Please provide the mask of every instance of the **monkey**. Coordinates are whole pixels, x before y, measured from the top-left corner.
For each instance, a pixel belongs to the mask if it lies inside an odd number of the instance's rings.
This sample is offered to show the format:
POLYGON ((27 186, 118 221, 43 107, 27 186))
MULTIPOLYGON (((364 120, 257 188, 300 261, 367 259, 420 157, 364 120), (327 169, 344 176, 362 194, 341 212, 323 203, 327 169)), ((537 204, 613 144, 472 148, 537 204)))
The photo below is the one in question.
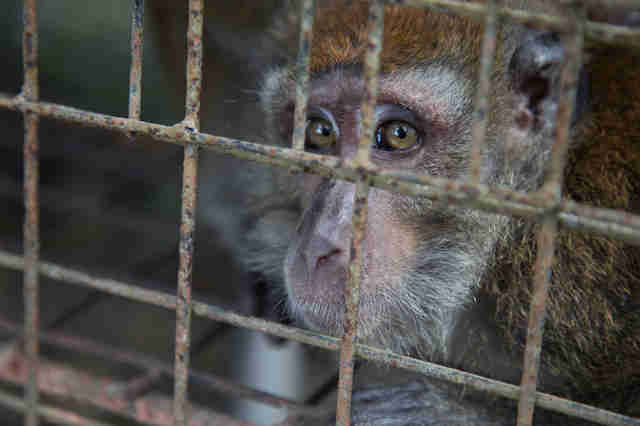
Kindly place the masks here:
MULTIPOLYGON (((488 213, 418 197, 411 197, 372 187, 369 191, 368 216, 364 230, 357 340, 364 343, 511 383, 519 384, 536 254, 535 236, 541 225, 537 221, 488 213)), ((405 171, 463 180, 469 175, 473 100, 477 87, 483 29, 482 21, 438 10, 387 4, 385 10, 379 84, 370 161, 381 169, 405 171)), ((559 227, 546 314, 538 389, 640 418, 640 249, 630 243, 559 227)), ((284 315, 295 323, 334 336, 342 336, 345 307, 344 294, 350 257, 355 184, 305 173, 294 177, 279 170, 259 170, 241 256, 247 267, 272 284, 285 306, 284 315)), ((531 192, 540 189, 548 174, 558 106, 563 94, 559 82, 566 54, 561 35, 543 29, 524 27, 502 18, 498 25, 489 103, 486 145, 482 155, 481 184, 531 192)), ((578 79, 562 196, 586 204, 640 214, 640 51, 629 48, 596 46, 588 50, 578 79)), ((364 54, 367 46, 368 1, 318 0, 311 51, 311 79, 304 147, 309 152, 349 159, 355 155, 361 129, 364 54)), ((405 380, 395 369, 371 386, 359 386, 353 395, 352 424, 514 424, 513 409, 482 397, 463 397, 449 385, 410 376, 405 380)), ((265 75, 261 96, 268 142, 286 146, 291 141, 296 79, 294 53, 298 45, 296 18, 284 12, 270 34, 284 60, 265 75)), ((512 8, 556 14, 566 14, 561 2, 509 0, 501 3, 512 8)), ((535 424, 585 424, 537 410, 535 424)), ((616 14, 613 23, 637 26, 637 11, 616 14)), ((361 373, 355 383, 366 382, 366 373, 361 373)))

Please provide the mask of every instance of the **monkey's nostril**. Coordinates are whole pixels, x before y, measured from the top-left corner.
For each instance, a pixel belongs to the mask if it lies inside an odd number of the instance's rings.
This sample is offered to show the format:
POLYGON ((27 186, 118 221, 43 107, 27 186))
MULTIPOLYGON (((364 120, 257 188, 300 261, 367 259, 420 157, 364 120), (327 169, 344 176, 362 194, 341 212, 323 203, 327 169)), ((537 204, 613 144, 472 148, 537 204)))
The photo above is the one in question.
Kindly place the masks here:
POLYGON ((316 267, 319 267, 327 263, 333 255, 337 255, 341 253, 341 249, 333 249, 328 253, 324 255, 319 257, 316 262, 316 267))

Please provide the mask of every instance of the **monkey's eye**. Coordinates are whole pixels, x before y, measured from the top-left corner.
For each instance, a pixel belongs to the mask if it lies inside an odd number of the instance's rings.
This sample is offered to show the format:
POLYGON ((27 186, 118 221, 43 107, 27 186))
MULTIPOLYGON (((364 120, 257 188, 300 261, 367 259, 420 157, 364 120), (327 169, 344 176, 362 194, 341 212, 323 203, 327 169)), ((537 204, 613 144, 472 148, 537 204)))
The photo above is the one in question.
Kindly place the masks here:
POLYGON ((336 142, 336 133, 330 121, 320 118, 310 118, 307 122, 305 148, 314 151, 325 151, 332 147, 336 142))
POLYGON ((379 150, 388 151, 397 151, 408 150, 415 147, 421 143, 421 139, 416 128, 404 121, 390 121, 383 124, 376 129, 374 147, 379 150))

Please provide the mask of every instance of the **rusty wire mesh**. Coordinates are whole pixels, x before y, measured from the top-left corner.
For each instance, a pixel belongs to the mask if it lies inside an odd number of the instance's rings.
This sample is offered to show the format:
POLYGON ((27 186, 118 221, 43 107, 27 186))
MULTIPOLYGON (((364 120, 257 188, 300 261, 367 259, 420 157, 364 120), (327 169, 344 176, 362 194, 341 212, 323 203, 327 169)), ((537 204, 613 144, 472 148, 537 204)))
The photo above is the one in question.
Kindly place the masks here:
MULTIPOLYGON (((530 425, 535 405, 592 421, 609 424, 636 424, 634 419, 536 391, 543 319, 557 224, 584 231, 598 233, 640 245, 640 217, 624 212, 593 207, 559 198, 568 147, 568 131, 584 43, 595 40, 640 47, 640 31, 587 21, 580 7, 572 17, 553 17, 497 7, 497 0, 481 4, 449 0, 395 0, 396 4, 437 8, 486 20, 477 92, 474 109, 471 177, 464 182, 376 169, 369 159, 385 1, 371 1, 369 41, 364 70, 366 89, 362 107, 364 130, 356 158, 347 162, 302 151, 309 84, 309 60, 315 0, 301 1, 301 19, 293 149, 274 147, 200 133, 200 99, 202 72, 203 0, 189 0, 186 113, 184 120, 172 127, 140 121, 144 0, 132 0, 131 53, 128 119, 38 101, 38 53, 37 0, 24 0, 23 58, 25 86, 19 95, 0 94, 0 107, 22 112, 25 119, 24 168, 25 201, 24 256, 0 250, 0 266, 24 272, 25 324, 20 328, 0 318, 0 327, 24 338, 25 348, 23 374, 12 375, 0 371, 0 378, 23 384, 26 390, 24 401, 0 391, 0 403, 25 413, 25 425, 36 426, 40 417, 53 421, 77 424, 102 424, 71 412, 39 404, 38 391, 59 392, 41 382, 51 366, 38 358, 40 340, 145 366, 149 373, 128 386, 131 393, 153 381, 159 373, 174 375, 173 424, 190 424, 187 397, 188 378, 200 379, 237 396, 252 398, 296 412, 313 412, 314 408, 189 370, 191 314, 340 352, 340 373, 337 414, 337 424, 349 424, 354 356, 388 363, 407 370, 518 400, 518 424, 530 425), (522 380, 520 387, 356 343, 361 252, 359 248, 366 220, 367 193, 371 186, 477 208, 484 211, 538 219, 543 224, 538 234, 538 257, 535 267, 535 281, 522 380), (198 153, 202 148, 280 167, 287 167, 356 183, 356 191, 352 253, 356 254, 350 266, 344 336, 340 339, 230 312, 222 308, 191 300, 191 279, 196 202, 198 153), (38 209, 38 125, 40 116, 86 126, 103 128, 129 135, 146 135, 156 140, 184 146, 182 209, 177 297, 112 280, 102 279, 57 265, 39 261, 38 209), (480 157, 486 134, 489 83, 498 17, 564 31, 566 38, 567 61, 561 83, 564 96, 557 115, 558 129, 549 179, 535 195, 479 184, 480 157), (176 311, 175 367, 151 361, 138 354, 122 352, 99 344, 39 330, 38 276, 48 277, 176 311)), ((123 410, 117 405, 94 399, 94 404, 113 411, 123 410)), ((227 418, 219 419, 226 424, 244 424, 227 418)))

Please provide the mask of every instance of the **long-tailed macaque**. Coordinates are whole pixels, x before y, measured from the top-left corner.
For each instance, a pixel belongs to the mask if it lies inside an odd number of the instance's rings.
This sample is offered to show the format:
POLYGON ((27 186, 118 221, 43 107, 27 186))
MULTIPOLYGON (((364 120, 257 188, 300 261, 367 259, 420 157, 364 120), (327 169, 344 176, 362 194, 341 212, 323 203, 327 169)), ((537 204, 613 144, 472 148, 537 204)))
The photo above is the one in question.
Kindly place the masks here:
MULTIPOLYGON (((536 252, 534 221, 489 214, 371 188, 363 247, 358 334, 359 341, 509 382, 519 384, 536 252)), ((465 180, 469 173, 472 117, 484 22, 433 10, 390 5, 386 6, 379 88, 370 160, 378 167, 465 180)), ((630 415, 640 417, 640 248, 606 237, 560 228, 548 300, 539 386, 541 390, 630 415)), ((275 172, 273 203, 260 202, 260 212, 247 235, 249 249, 245 257, 250 267, 284 290, 288 315, 306 327, 340 336, 345 308, 343 296, 349 260, 355 184, 308 174, 293 176, 275 172)), ((561 37, 546 30, 521 27, 504 19, 499 24, 481 182, 526 191, 538 190, 547 175, 558 107, 561 97, 560 76, 566 54, 561 37)), ((640 213, 640 51, 608 46, 589 50, 580 74, 571 125, 570 148, 562 195, 582 203, 640 213)), ((367 3, 363 1, 319 1, 312 44, 311 79, 305 150, 347 159, 354 157, 361 130, 362 72, 367 40, 367 3)), ((463 398, 444 385, 414 378, 401 385, 380 385, 354 393, 353 422, 357 424, 513 424, 512 409, 497 409, 482 398, 463 398)), ((272 143, 287 145, 291 141, 295 91, 294 61, 267 74, 261 95, 272 143)), ((296 52, 298 32, 289 18, 273 32, 285 52, 296 52)), ((509 7, 564 14, 560 1, 507 1, 509 7)), ((638 10, 616 15, 615 23, 636 25, 638 10)), ((570 423, 537 411, 536 424, 570 423)))

